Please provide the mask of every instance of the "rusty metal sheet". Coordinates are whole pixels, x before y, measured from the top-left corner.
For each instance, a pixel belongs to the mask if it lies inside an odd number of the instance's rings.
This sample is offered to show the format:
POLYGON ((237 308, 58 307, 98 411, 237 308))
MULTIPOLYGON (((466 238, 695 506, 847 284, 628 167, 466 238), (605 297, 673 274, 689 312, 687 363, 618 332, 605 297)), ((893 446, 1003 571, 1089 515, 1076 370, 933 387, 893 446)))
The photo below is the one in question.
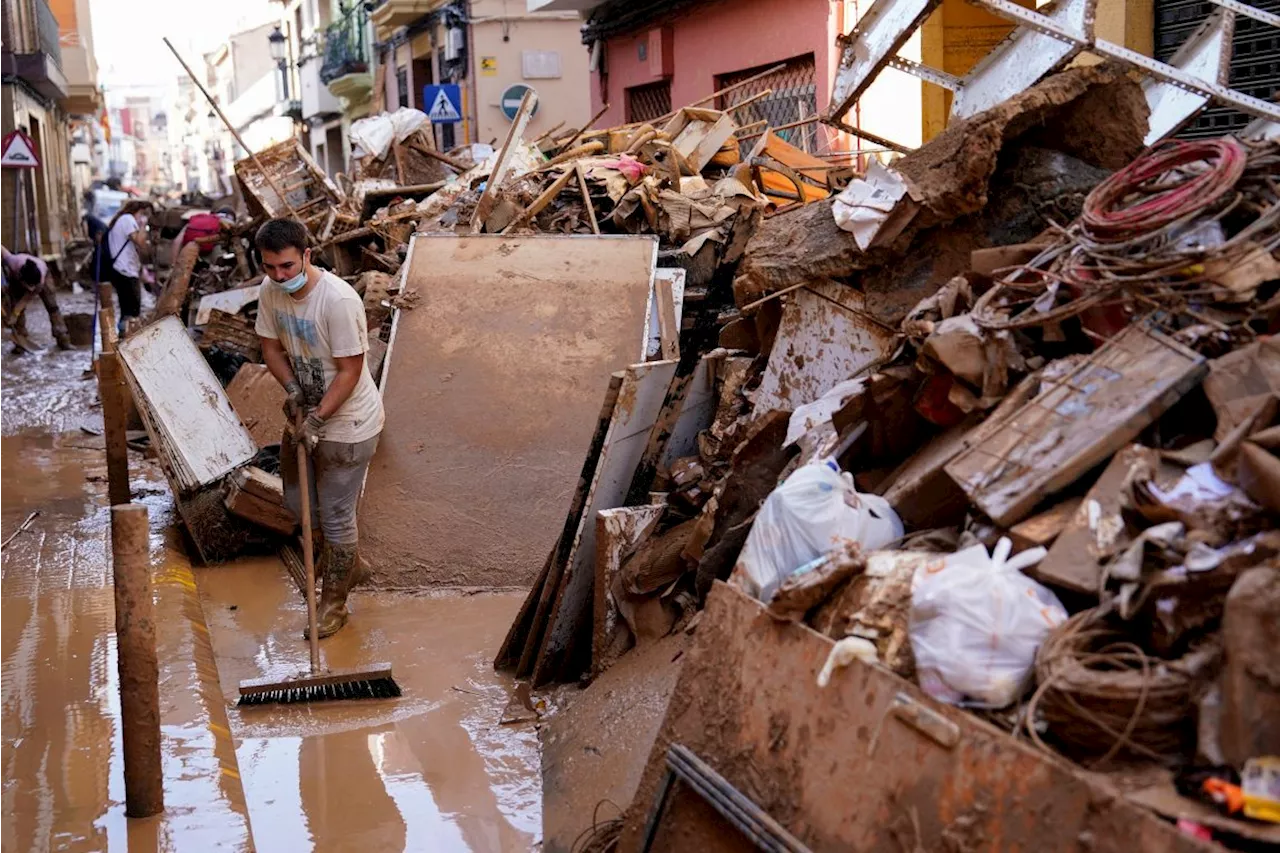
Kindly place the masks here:
POLYGON ((1121 449, 1201 380, 1208 370, 1205 358, 1139 321, 1109 340, 1063 379, 1045 382, 1038 395, 1007 420, 995 434, 970 447, 947 464, 945 470, 979 508, 1000 526, 1009 527, 1028 516, 1043 499, 1062 489, 1121 449))
POLYGON ((773 411, 794 411, 797 407, 815 401, 836 385, 888 359, 897 336, 895 331, 879 323, 862 309, 865 301, 862 293, 848 286, 827 282, 799 290, 785 309, 754 404, 757 415, 773 411))
POLYGON ((399 311, 382 380, 386 425, 368 476, 360 517, 362 543, 376 584, 401 588, 450 587, 488 588, 527 586, 536 577, 563 524, 596 423, 601 397, 613 373, 640 359, 646 303, 656 262, 657 242, 653 237, 575 236, 415 235, 406 267, 404 287, 422 294, 415 308, 399 311))
MULTIPOLYGON (((856 661, 833 675, 829 687, 819 688, 815 681, 834 643, 800 624, 775 622, 758 602, 720 582, 711 592, 638 791, 627 813, 619 850, 635 852, 661 776, 668 745, 684 744, 814 851, 1000 851, 1004 853, 1078 853, 1084 846, 1093 853, 1190 853, 1206 848, 1061 759, 1048 756, 962 711, 930 700, 916 686, 884 670, 856 661)), ((661 823, 653 850, 711 853, 752 848, 692 794, 676 792, 661 823)))

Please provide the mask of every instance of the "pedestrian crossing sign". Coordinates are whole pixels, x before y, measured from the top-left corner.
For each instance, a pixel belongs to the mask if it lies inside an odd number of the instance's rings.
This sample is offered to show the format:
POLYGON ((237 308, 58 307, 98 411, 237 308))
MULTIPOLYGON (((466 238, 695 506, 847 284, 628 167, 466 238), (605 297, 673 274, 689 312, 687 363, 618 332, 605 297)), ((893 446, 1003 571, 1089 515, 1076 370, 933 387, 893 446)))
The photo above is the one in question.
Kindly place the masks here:
POLYGON ((427 107, 426 111, 428 116, 433 124, 456 123, 462 121, 461 108, 461 93, 459 84, 443 84, 424 86, 423 102, 427 107))

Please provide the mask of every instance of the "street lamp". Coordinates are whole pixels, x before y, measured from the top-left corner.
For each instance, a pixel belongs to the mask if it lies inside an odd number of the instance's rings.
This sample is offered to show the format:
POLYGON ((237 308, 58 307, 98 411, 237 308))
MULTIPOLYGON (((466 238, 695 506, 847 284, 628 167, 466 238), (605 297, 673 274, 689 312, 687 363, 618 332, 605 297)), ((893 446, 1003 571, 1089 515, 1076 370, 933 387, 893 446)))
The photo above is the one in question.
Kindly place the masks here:
POLYGON ((287 40, 280 27, 276 26, 268 37, 271 58, 280 64, 285 59, 286 45, 287 40))
POLYGON ((290 97, 289 89, 288 68, 286 57, 286 45, 287 39, 278 24, 268 37, 271 58, 275 61, 281 77, 282 99, 287 102, 290 97))

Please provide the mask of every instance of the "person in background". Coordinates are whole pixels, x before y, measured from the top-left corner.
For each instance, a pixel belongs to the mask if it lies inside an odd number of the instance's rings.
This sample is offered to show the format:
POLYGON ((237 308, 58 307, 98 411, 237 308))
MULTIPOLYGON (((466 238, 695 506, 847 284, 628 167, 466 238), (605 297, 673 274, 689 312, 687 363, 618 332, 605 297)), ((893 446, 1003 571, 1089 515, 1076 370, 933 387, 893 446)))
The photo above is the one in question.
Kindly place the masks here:
POLYGON ((12 330, 14 342, 14 354, 21 354, 32 349, 26 334, 26 317, 25 310, 30 301, 37 296, 43 303, 49 315, 51 330, 59 348, 64 350, 71 349, 69 336, 49 277, 47 263, 38 256, 20 253, 12 253, 0 245, 0 265, 4 269, 3 304, 4 324, 12 330))
POLYGON ((383 403, 367 366, 368 334, 362 299, 347 282, 312 265, 307 229, 294 219, 273 219, 262 225, 254 239, 267 278, 262 284, 256 330, 261 340, 264 363, 287 393, 285 408, 287 424, 281 447, 281 469, 286 501, 296 515, 301 512, 296 446, 307 448, 312 510, 317 514, 324 541, 317 572, 322 584, 318 615, 318 634, 322 639, 340 630, 348 619, 347 597, 364 573, 358 557, 357 500, 384 423, 383 403), (305 414, 300 434, 294 434, 295 417, 305 414))
POLYGON ((111 281, 119 300, 120 313, 118 327, 122 334, 128 319, 141 317, 141 282, 143 253, 149 253, 150 248, 147 238, 147 223, 151 208, 150 202, 134 200, 124 204, 107 227, 106 250, 102 264, 107 280, 111 281))
POLYGON ((234 224, 235 214, 231 208, 223 207, 211 213, 201 213, 191 216, 177 236, 176 241, 179 251, 189 243, 194 242, 200 246, 200 255, 207 255, 221 239, 223 228, 234 224))
POLYGON ((95 192, 91 189, 85 191, 83 198, 84 206, 83 222, 84 222, 88 239, 96 244, 100 237, 106 233, 107 227, 106 223, 95 214, 95 192))

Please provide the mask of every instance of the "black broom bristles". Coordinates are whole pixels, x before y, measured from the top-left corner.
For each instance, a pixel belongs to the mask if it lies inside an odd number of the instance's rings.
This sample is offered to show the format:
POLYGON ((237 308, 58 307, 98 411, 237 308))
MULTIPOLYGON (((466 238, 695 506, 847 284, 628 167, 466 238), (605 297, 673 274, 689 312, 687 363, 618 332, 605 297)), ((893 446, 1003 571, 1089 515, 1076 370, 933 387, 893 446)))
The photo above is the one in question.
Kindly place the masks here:
POLYGON ((270 704, 288 704, 319 701, 393 698, 401 696, 401 688, 392 676, 390 665, 383 665, 366 671, 347 674, 330 672, 314 675, 309 674, 282 681, 257 680, 241 683, 238 707, 270 704))

